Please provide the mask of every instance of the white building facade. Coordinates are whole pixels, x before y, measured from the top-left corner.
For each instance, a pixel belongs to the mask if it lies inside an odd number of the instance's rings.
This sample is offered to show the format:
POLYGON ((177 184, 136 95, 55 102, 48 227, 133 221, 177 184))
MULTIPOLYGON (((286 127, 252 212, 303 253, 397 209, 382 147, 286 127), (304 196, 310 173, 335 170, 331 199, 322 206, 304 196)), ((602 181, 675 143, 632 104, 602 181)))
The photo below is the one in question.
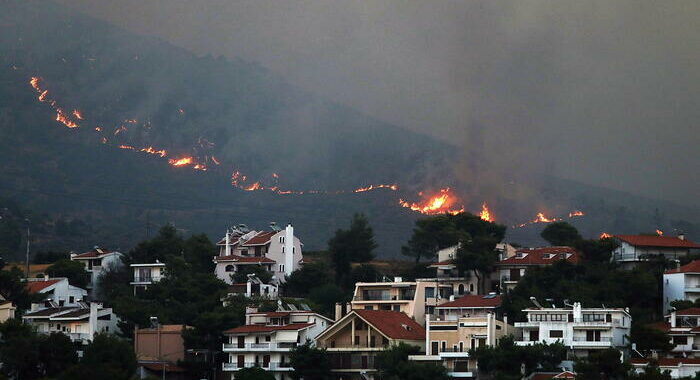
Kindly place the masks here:
POLYGON ((155 263, 133 264, 130 265, 134 275, 133 280, 130 284, 134 287, 134 293, 135 295, 138 289, 147 289, 148 286, 158 282, 165 277, 165 272, 166 264, 156 261, 155 263))
POLYGON ((124 264, 122 260, 123 254, 119 252, 107 250, 99 247, 96 247, 91 251, 79 254, 75 254, 71 253, 70 258, 73 261, 77 261, 82 263, 85 265, 85 269, 90 275, 87 288, 91 296, 94 298, 97 293, 99 285, 99 278, 109 270, 123 266, 124 264))
POLYGON ((670 303, 676 300, 686 300, 694 302, 700 298, 700 260, 696 260, 674 269, 665 271, 663 275, 663 308, 664 314, 671 313, 671 308, 670 303))
POLYGON ((101 304, 92 302, 92 303, 81 303, 73 307, 60 307, 54 303, 46 304, 32 304, 32 309, 22 317, 24 321, 34 326, 39 333, 49 334, 53 332, 59 332, 68 336, 72 341, 87 344, 92 341, 96 333, 118 333, 118 320, 111 308, 104 308, 101 304))

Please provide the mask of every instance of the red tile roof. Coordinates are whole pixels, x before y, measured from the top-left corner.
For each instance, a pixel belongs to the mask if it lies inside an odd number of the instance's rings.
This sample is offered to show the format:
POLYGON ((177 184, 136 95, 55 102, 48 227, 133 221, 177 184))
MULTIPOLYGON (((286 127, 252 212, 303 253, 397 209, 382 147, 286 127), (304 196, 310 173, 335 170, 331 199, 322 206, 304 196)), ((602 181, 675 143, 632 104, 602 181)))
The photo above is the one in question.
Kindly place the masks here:
MULTIPOLYGON (((657 360, 659 367, 675 367, 682 363, 684 365, 692 364, 693 365, 700 365, 700 358, 660 358, 657 360)), ((633 358, 629 360, 633 364, 643 364, 645 365, 651 362, 647 359, 641 358, 633 358)))
POLYGON ((636 246, 653 247, 676 248, 700 248, 700 245, 686 239, 681 239, 677 237, 671 236, 645 235, 614 235, 614 237, 631 245, 636 246))
POLYGON ((270 263, 274 264, 275 261, 266 257, 246 257, 235 255, 228 256, 219 256, 215 257, 216 262, 227 262, 248 263, 270 263))
POLYGON ((402 312, 378 310, 354 310, 353 312, 391 339, 414 340, 421 340, 425 339, 425 332, 424 328, 412 319, 402 312))
POLYGON ((436 306, 436 308, 493 308, 497 307, 501 305, 501 296, 497 295, 493 297, 481 295, 466 295, 453 301, 447 302, 443 304, 436 306))
POLYGON ((454 264, 453 260, 445 260, 447 261, 435 262, 437 263, 433 263, 428 267, 434 267, 441 266, 454 265, 454 264))
POLYGON ((114 252, 115 251, 111 251, 100 248, 97 248, 97 249, 87 252, 71 256, 73 257, 71 258, 86 259, 93 258, 97 258, 114 252))
MULTIPOLYGON (((273 312, 262 312, 252 313, 249 315, 254 316, 277 317, 283 317, 292 315, 292 312, 288 311, 277 311, 273 312)), ((295 314, 308 314, 313 313, 312 311, 302 310, 298 310, 293 312, 295 314)))
POLYGON ((247 325, 241 326, 231 329, 224 331, 224 334, 234 334, 255 333, 259 333, 279 331, 300 330, 308 327, 313 325, 313 323, 294 323, 292 324, 282 325, 278 326, 264 325, 247 325))
POLYGON ((664 272, 664 274, 683 273, 700 273, 700 260, 695 260, 687 264, 674 269, 671 269, 664 272))
POLYGON ((268 243, 272 237, 273 236, 278 232, 274 231, 263 231, 265 232, 260 232, 256 235, 242 244, 242 246, 263 245, 268 243))
POLYGON ((185 372, 185 369, 181 367, 168 363, 164 364, 162 363, 138 363, 142 366, 152 371, 159 372, 163 372, 163 366, 165 365, 165 372, 173 372, 181 373, 185 372))
POLYGON ((579 254, 573 247, 559 246, 553 247, 546 247, 522 249, 517 250, 515 255, 500 261, 496 265, 549 265, 559 260, 566 259, 567 262, 576 263, 581 259, 579 254), (565 257, 569 254, 568 258, 565 257))
POLYGON ((38 293, 42 290, 59 282, 63 280, 61 279, 52 279, 54 280, 40 281, 30 281, 25 284, 25 286, 29 294, 34 294, 38 293))
POLYGON ((685 309, 677 311, 676 310, 676 315, 679 316, 700 316, 700 308, 696 307, 692 307, 692 308, 685 309))

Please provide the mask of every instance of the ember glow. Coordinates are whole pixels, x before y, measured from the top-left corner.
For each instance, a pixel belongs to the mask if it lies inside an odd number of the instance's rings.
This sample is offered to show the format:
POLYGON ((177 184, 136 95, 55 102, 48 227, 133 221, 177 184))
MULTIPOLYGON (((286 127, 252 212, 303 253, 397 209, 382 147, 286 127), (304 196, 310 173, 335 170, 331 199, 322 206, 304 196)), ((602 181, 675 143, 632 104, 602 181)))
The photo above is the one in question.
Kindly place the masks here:
POLYGON ((79 126, 78 125, 67 117, 60 108, 56 108, 56 116, 55 120, 61 123, 65 126, 72 129, 72 128, 76 128, 79 126))
POLYGON ((655 231, 658 236, 663 236, 664 232, 662 230, 656 229, 655 231))
POLYGON ((76 109, 75 108, 72 112, 72 114, 75 118, 79 120, 83 120, 83 119, 82 115, 80 111, 76 109))
POLYGON ((394 184, 373 184, 375 185, 371 185, 353 190, 354 194, 355 193, 365 192, 378 189, 389 189, 393 191, 394 191, 398 190, 398 186, 394 184))
POLYGON ((121 126, 114 130, 114 136, 116 136, 121 133, 128 130, 125 126, 121 125, 121 126))
POLYGON ((605 232, 604 232, 600 234, 599 239, 605 239, 610 238, 613 236, 605 232))
POLYGON ((493 222, 494 220, 488 207, 486 203, 484 202, 481 207, 481 210, 479 214, 480 218, 485 221, 489 222, 493 222))
POLYGON ((424 197, 424 200, 417 203, 406 201, 402 199, 399 199, 399 203, 402 207, 409 208, 414 211, 428 215, 432 215, 444 213, 448 213, 454 215, 464 211, 464 207, 456 208, 455 203, 457 202, 457 198, 451 192, 450 188, 445 188, 440 190, 437 194, 427 197, 422 193, 418 194, 424 197))
POLYGON ((188 165, 192 164, 194 158, 190 157, 182 157, 184 158, 176 159, 171 159, 167 161, 173 166, 179 167, 188 165))
POLYGON ((127 145, 119 145, 118 148, 123 149, 131 150, 135 150, 135 148, 131 146, 127 145))
POLYGON ((571 218, 580 216, 584 216, 585 215, 584 212, 583 212, 579 210, 575 210, 573 211, 572 211, 568 214, 570 219, 571 218))
POLYGON ((165 157, 167 154, 166 150, 162 149, 158 150, 151 146, 149 146, 147 147, 142 149, 139 151, 151 154, 158 155, 161 157, 165 157))

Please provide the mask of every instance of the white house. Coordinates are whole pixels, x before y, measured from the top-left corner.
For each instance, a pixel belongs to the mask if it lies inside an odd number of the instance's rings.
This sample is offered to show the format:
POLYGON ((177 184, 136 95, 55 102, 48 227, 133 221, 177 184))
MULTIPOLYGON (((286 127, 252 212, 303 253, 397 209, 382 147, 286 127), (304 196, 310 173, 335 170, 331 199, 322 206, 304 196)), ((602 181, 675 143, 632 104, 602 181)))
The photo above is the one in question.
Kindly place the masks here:
POLYGON ((87 298, 88 292, 84 289, 70 285, 67 278, 50 278, 46 276, 42 278, 31 278, 26 281, 25 286, 29 294, 44 294, 46 299, 54 302, 61 307, 72 307, 76 306, 87 298))
POLYGON ((4 322, 9 319, 15 318, 16 306, 12 302, 7 300, 0 294, 0 323, 4 322))
POLYGON ((118 320, 111 308, 103 308, 101 304, 92 302, 88 304, 81 301, 77 306, 69 307, 62 307, 52 302, 48 302, 43 304, 32 304, 32 309, 22 317, 24 321, 34 326, 39 333, 49 334, 53 332, 60 332, 68 336, 72 341, 86 344, 93 339, 95 334, 103 332, 108 333, 114 333, 118 332, 118 320))
POLYGON ((119 267, 124 265, 122 260, 123 254, 119 252, 106 250, 96 246, 92 251, 79 254, 75 254, 71 253, 70 258, 73 261, 77 261, 83 263, 87 272, 90 274, 89 282, 87 287, 90 292, 90 295, 94 297, 98 287, 99 277, 108 271, 109 269, 119 267))
POLYGON ((553 246, 551 247, 527 248, 517 249, 514 255, 503 258, 496 264, 498 279, 501 285, 501 289, 513 289, 530 268, 541 267, 551 265, 562 260, 575 264, 580 260, 580 254, 573 248, 565 246, 553 246))
POLYGON ((614 238, 620 244, 613 252, 611 260, 619 263, 626 267, 633 267, 636 263, 649 260, 649 258, 656 256, 662 256, 668 259, 676 259, 687 256, 700 250, 700 245, 697 244, 687 239, 683 234, 676 236, 644 235, 615 235, 614 238))
MULTIPOLYGON (((697 372, 700 372, 700 358, 658 358, 655 363, 660 371, 663 373, 668 372, 672 379, 689 378, 694 377, 697 372)), ((636 373, 644 373, 646 367, 650 364, 650 360, 641 358, 633 358, 630 361, 636 373)))
POLYGON ((680 310, 672 310, 669 314, 665 316, 665 321, 649 325, 649 327, 657 329, 667 334, 673 347, 670 352, 670 355, 688 357, 693 357, 700 358, 700 308, 691 308, 680 310))
POLYGON ((676 300, 683 300, 696 301, 700 296, 700 260, 696 260, 674 269, 665 271, 663 275, 663 310, 664 314, 670 313, 671 308, 670 303, 676 300))
POLYGON ((299 269, 303 265, 302 243, 294 234, 294 227, 290 224, 283 230, 272 224, 272 231, 257 231, 249 230, 244 224, 229 229, 223 239, 216 244, 220 247, 220 255, 213 257, 216 264, 215 273, 218 278, 232 285, 231 275, 247 266, 260 266, 269 271, 273 276, 273 282, 277 284, 285 282, 285 276, 289 276, 295 270, 299 269))
POLYGON ((225 373, 230 373, 233 380, 236 372, 243 368, 258 366, 272 373, 276 380, 292 379, 290 375, 293 370, 290 364, 290 358, 291 350, 299 344, 303 344, 308 340, 312 341, 322 332, 332 325, 333 321, 321 315, 308 310, 286 310, 280 309, 274 312, 259 312, 254 308, 249 308, 246 312, 246 324, 223 332, 229 342, 223 344, 223 352, 228 354, 228 360, 222 364, 222 368, 225 373))
POLYGON ((134 287, 134 293, 135 295, 138 289, 145 289, 150 285, 159 281, 165 277, 165 269, 166 265, 156 260, 156 263, 131 264, 130 266, 133 270, 134 275, 133 280, 130 284, 134 287))
POLYGON ((627 309, 617 308, 582 308, 581 304, 577 302, 571 306, 559 308, 555 307, 549 308, 542 307, 530 308, 523 310, 527 315, 527 322, 515 322, 515 327, 520 330, 521 336, 516 338, 516 344, 521 345, 530 345, 540 342, 552 343, 559 342, 565 345, 576 357, 586 357, 591 351, 603 349, 614 348, 622 350, 628 345, 627 338, 630 333, 632 319, 627 309))

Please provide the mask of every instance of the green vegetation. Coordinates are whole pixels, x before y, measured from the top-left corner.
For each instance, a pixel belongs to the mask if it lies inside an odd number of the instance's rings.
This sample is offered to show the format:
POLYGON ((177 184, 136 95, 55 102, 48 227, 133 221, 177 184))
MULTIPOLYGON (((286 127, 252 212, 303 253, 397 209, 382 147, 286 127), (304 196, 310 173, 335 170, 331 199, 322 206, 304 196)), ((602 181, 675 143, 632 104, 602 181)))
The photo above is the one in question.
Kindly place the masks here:
POLYGON ((236 372, 236 380, 276 380, 273 374, 259 367, 251 367, 249 368, 243 368, 236 372))
POLYGON ((294 369, 291 375, 294 380, 328 380, 332 379, 331 372, 330 360, 326 351, 315 347, 308 341, 303 344, 295 347, 290 354, 290 364, 294 369))
POLYGON ((338 229, 328 243, 328 249, 336 275, 336 283, 341 284, 348 281, 351 268, 351 263, 357 263, 368 262, 374 258, 373 250, 378 247, 374 239, 373 231, 366 217, 362 214, 355 214, 351 222, 349 230, 338 229))
POLYGON ((562 360, 566 359, 567 348, 561 344, 557 343, 551 345, 538 343, 530 346, 519 346, 515 344, 512 336, 507 336, 500 339, 496 346, 479 347, 469 351, 470 357, 475 358, 478 364, 480 378, 499 380, 518 380, 523 377, 521 371, 528 375, 534 371, 554 371, 562 360))
POLYGON ((378 372, 379 379, 384 380, 421 380, 425 379, 438 380, 448 380, 452 378, 447 375, 447 369, 442 364, 418 362, 408 360, 408 355, 417 355, 421 352, 419 347, 401 343, 378 353, 375 359, 378 372))
POLYGON ((89 274, 85 271, 85 267, 83 263, 76 261, 72 261, 69 259, 61 259, 47 268, 46 273, 52 277, 66 277, 71 285, 79 287, 84 289, 88 283, 89 279, 89 274))

